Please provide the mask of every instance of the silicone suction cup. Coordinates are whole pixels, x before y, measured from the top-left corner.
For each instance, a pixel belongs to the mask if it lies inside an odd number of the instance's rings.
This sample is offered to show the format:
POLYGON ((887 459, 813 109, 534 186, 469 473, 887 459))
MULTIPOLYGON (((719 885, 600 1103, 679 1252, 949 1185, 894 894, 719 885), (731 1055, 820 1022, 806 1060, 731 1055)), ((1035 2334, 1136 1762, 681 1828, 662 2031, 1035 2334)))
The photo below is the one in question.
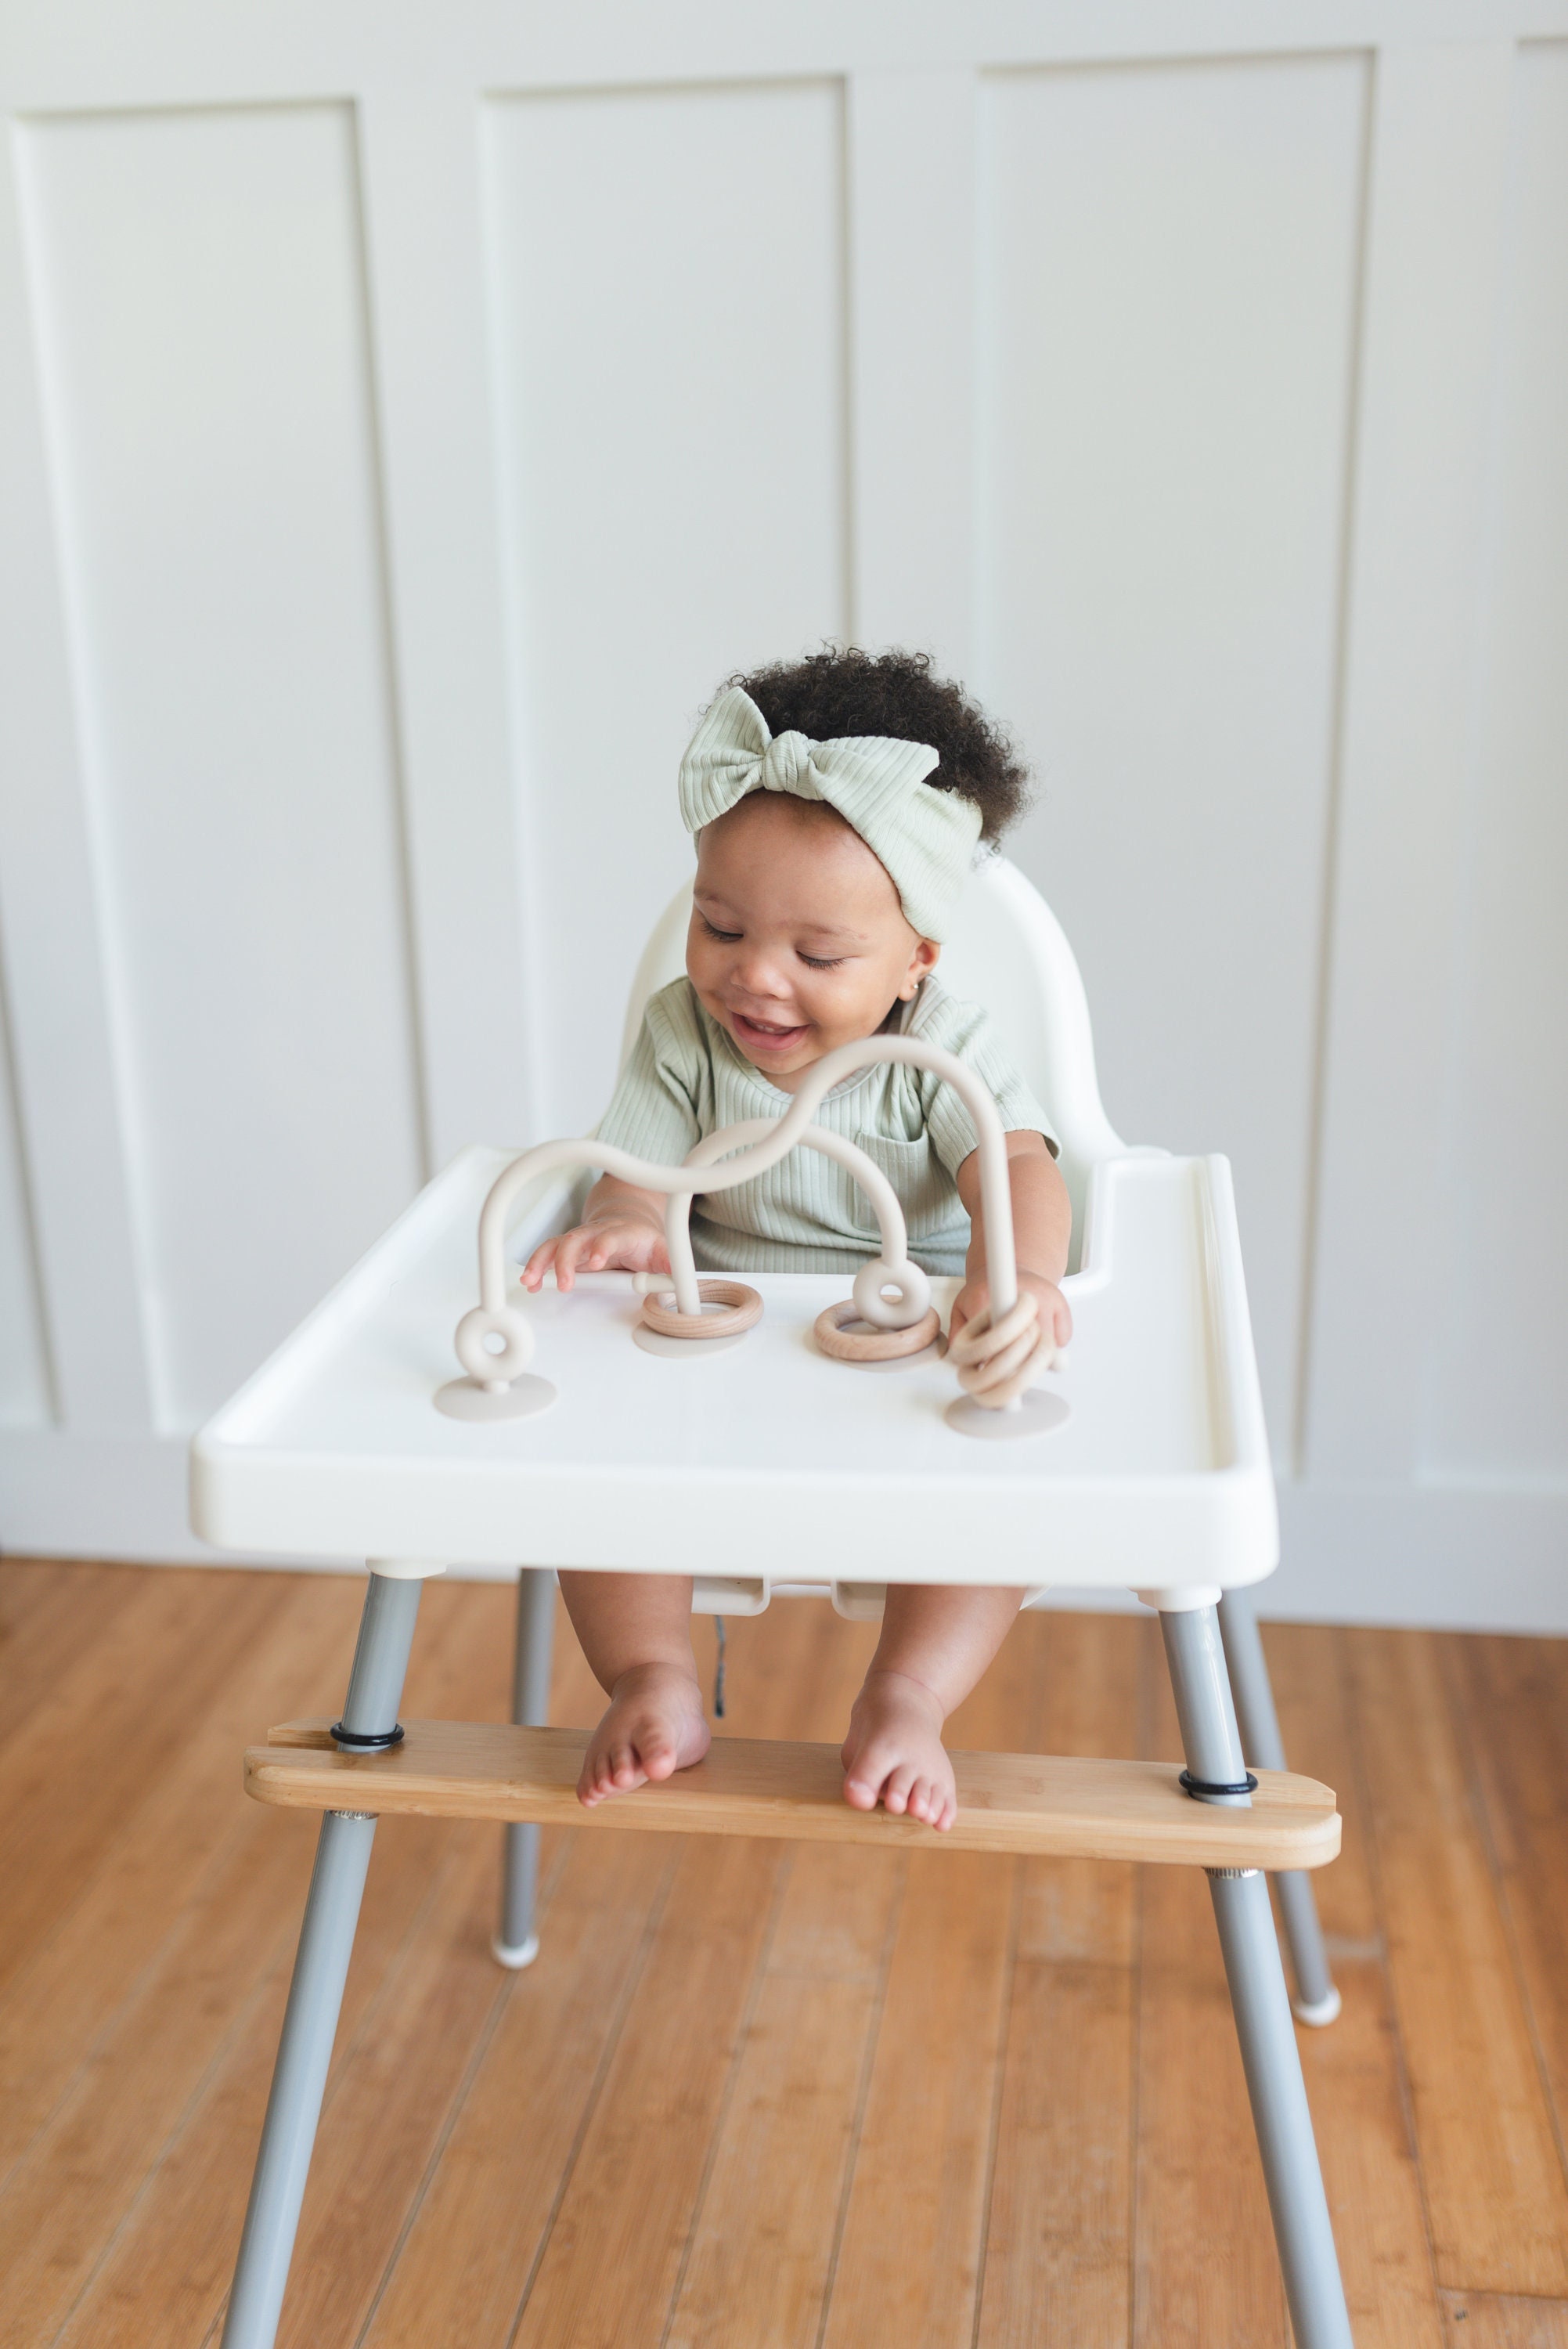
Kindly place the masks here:
POLYGON ((948 1425, 960 1433, 989 1441, 1008 1441, 1041 1435, 1061 1425, 1070 1414, 1070 1405, 1062 1395, 1038 1389, 1026 1390, 1014 1411, 987 1408, 965 1394, 950 1402, 943 1414, 948 1425))
POLYGON ((531 1373, 523 1373, 502 1389, 491 1390, 469 1378, 456 1379, 438 1389, 433 1399, 436 1408, 446 1416, 470 1422, 497 1422, 532 1416, 549 1409, 557 1399, 558 1390, 550 1381, 531 1373))

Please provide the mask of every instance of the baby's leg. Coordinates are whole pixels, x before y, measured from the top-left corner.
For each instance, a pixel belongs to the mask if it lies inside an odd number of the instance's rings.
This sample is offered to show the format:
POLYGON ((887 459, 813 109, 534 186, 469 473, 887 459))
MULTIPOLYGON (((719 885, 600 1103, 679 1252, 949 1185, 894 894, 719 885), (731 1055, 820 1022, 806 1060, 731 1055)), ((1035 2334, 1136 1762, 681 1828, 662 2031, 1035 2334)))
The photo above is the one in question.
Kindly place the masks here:
POLYGON ((703 1757, 710 1740, 689 1632, 692 1586, 691 1578, 562 1571, 560 1578, 563 1598, 589 1664, 612 1702, 588 1746, 577 1790, 580 1802, 590 1807, 612 1795, 664 1778, 703 1757))
POLYGON ((945 1831, 958 1816, 954 1776, 940 1734, 944 1718, 976 1684, 1016 1615, 1024 1593, 1016 1588, 892 1586, 888 1588, 880 1642, 851 1712, 851 1726, 841 1750, 845 1800, 864 1811, 882 1802, 890 1813, 911 1815, 945 1831))

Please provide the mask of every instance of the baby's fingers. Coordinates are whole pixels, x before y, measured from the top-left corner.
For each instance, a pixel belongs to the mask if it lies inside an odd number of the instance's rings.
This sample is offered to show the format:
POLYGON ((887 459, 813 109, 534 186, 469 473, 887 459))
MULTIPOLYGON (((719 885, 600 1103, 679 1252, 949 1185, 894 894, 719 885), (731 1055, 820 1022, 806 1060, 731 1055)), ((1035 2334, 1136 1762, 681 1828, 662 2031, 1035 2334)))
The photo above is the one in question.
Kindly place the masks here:
POLYGON ((521 1278, 523 1286, 531 1292, 539 1290, 562 1243, 559 1237, 552 1237, 543 1242, 531 1253, 523 1268, 521 1278))
POLYGON ((590 1227, 578 1226, 567 1233, 556 1244, 554 1265, 557 1290, 568 1291, 572 1288, 577 1269, 593 1269, 593 1251, 602 1236, 590 1227))

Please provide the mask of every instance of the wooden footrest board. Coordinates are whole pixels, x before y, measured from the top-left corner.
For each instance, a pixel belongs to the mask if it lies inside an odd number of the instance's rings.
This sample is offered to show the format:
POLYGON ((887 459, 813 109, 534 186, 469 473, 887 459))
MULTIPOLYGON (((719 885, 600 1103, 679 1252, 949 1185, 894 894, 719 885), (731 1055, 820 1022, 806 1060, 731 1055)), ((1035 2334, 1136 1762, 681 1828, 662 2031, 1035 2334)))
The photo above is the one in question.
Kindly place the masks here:
POLYGON ((1180 1764, 985 1753, 954 1753, 960 1816, 944 1836, 911 1818, 855 1811, 845 1803, 836 1745, 717 1738, 704 1761, 665 1782, 584 1810, 573 1793, 590 1733, 576 1729, 409 1721, 402 1744, 379 1754, 354 1754, 334 1749, 325 1720, 284 1723, 244 1756, 246 1791, 264 1803, 292 1807, 521 1821, 590 1828, 738 1835, 1162 1862, 1272 1869, 1312 1869, 1336 1857, 1340 1847, 1340 1821, 1331 1789, 1295 1774, 1263 1772, 1250 1809, 1196 1802, 1180 1788, 1180 1764))

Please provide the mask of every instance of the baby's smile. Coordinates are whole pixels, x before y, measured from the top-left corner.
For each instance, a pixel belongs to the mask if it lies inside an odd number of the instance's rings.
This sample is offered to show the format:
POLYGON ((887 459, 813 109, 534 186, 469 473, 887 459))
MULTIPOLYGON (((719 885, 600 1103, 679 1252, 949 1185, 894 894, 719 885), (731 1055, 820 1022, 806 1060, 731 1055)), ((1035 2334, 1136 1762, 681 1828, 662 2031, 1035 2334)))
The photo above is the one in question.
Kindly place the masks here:
POLYGON ((805 1039, 809 1031, 808 1022, 789 1025, 762 1020, 735 1009, 729 1016, 732 1032, 748 1053, 754 1050, 762 1054, 785 1051, 805 1039))

